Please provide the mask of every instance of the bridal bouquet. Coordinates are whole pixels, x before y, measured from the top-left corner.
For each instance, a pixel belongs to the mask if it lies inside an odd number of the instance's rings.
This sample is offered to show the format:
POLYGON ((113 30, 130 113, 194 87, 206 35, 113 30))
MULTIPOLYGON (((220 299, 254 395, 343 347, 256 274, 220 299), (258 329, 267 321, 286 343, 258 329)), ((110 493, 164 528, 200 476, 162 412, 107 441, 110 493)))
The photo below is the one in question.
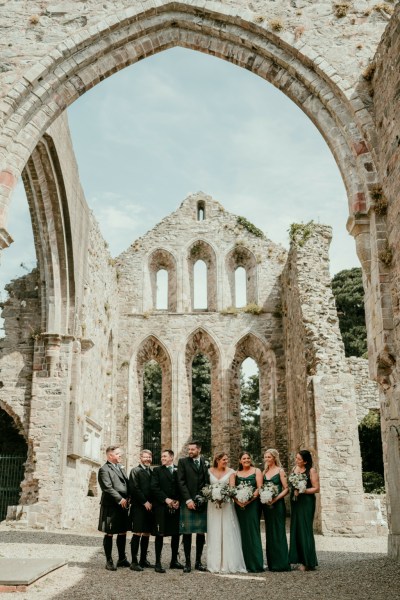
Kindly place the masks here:
MULTIPOLYGON (((272 499, 278 495, 279 491, 279 490, 278 486, 271 482, 266 482, 260 489, 260 500, 262 504, 269 504, 272 500, 272 499)), ((270 507, 273 508, 273 506, 270 507)))
POLYGON ((234 489, 234 495, 239 502, 243 503, 247 502, 252 499, 254 491, 254 487, 250 484, 249 483, 241 482, 241 483, 237 485, 234 489))
MULTIPOLYGON (((298 489, 299 493, 304 493, 306 489, 307 485, 307 477, 306 473, 293 473, 288 477, 289 484, 293 490, 294 490, 298 489)), ((298 498, 294 495, 293 494, 293 499, 295 502, 298 498)))
POLYGON ((201 491, 202 495, 206 500, 216 504, 217 507, 221 508, 222 504, 230 501, 230 499, 232 496, 232 488, 226 483, 215 483, 204 486, 201 491))

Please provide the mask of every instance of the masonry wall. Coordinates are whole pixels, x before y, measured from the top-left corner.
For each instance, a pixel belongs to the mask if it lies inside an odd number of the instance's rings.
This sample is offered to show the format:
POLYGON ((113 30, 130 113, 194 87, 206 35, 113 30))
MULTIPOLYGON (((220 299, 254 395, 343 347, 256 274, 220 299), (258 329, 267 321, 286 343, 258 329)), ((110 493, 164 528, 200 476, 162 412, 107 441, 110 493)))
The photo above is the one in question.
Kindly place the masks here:
POLYGON ((400 236, 398 225, 400 216, 399 182, 400 178, 400 119, 399 115, 400 63, 400 6, 397 6, 394 17, 383 37, 375 58, 376 71, 372 83, 376 126, 378 131, 377 155, 382 187, 381 203, 387 204, 387 212, 384 208, 381 218, 384 226, 381 247, 388 257, 387 264, 383 264, 381 280, 386 284, 386 294, 383 309, 385 318, 380 322, 373 319, 373 314, 369 326, 369 332, 372 339, 380 338, 382 342, 371 347, 370 362, 372 371, 376 370, 381 382, 381 408, 386 485, 388 492, 388 517, 390 529, 389 540, 389 554, 400 560, 400 396, 398 385, 400 374, 399 364, 400 346, 400 264, 399 248, 400 236))
POLYGON ((370 379, 369 367, 367 359, 356 357, 347 357, 346 360, 349 370, 354 379, 356 406, 357 421, 360 423, 364 417, 368 414, 370 410, 380 410, 380 400, 378 383, 370 379))
POLYGON ((325 534, 352 534, 365 532, 364 500, 361 476, 361 459, 358 437, 354 383, 346 364, 334 300, 330 284, 328 252, 331 236, 331 227, 319 225, 301 227, 293 237, 287 264, 282 279, 288 415, 290 456, 294 458, 297 450, 306 448, 312 451, 320 477, 321 491, 318 497, 317 527, 325 534))

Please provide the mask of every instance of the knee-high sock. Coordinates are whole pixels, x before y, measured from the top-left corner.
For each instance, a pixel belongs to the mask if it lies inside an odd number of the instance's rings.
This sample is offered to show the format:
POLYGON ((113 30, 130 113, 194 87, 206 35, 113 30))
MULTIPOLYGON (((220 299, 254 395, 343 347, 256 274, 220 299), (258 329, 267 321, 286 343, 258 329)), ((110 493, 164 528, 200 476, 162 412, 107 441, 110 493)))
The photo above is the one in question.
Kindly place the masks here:
POLYGON ((179 542, 180 535, 173 535, 171 538, 171 562, 174 562, 178 560, 179 542))
POLYGON ((140 548, 140 562, 143 562, 147 560, 147 554, 149 543, 150 536, 146 536, 142 535, 141 539, 140 548))
POLYGON ((192 535, 190 534, 183 534, 183 542, 185 557, 186 563, 190 563, 191 561, 191 551, 192 535))
POLYGON ((137 558, 139 547, 141 537, 138 535, 133 535, 131 541, 131 546, 132 562, 137 565, 137 558))
POLYGON ((161 562, 161 557, 163 545, 163 536, 156 535, 155 540, 155 548, 156 564, 160 564, 161 562))
POLYGON ((123 560, 126 556, 126 550, 125 552, 126 546, 126 534, 122 535, 118 533, 116 541, 118 552, 119 560, 123 560))
POLYGON ((106 558, 107 561, 112 559, 112 555, 113 537, 110 535, 105 535, 103 541, 103 546, 106 558))
POLYGON ((205 542, 205 535, 203 534, 197 534, 196 537, 196 562, 201 562, 201 560, 203 549, 205 542))

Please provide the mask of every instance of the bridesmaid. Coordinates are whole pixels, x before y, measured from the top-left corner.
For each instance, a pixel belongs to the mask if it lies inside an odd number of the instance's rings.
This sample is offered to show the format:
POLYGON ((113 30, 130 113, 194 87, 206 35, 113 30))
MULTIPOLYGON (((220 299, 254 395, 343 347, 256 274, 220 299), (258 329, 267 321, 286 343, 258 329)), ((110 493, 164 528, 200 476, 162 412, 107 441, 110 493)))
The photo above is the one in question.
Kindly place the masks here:
POLYGON ((291 518, 289 559, 292 564, 300 564, 299 569, 303 571, 314 570, 318 564, 315 547, 315 542, 313 532, 313 522, 314 518, 316 501, 315 494, 319 492, 320 488, 318 475, 313 465, 311 453, 307 450, 300 450, 296 456, 296 465, 293 470, 294 473, 305 473, 307 476, 307 486, 304 492, 300 493, 296 488, 291 496, 291 518))
POLYGON ((260 469, 254 467, 251 456, 248 452, 244 451, 239 455, 239 466, 237 471, 230 476, 230 486, 238 485, 243 482, 251 485, 254 489, 253 497, 248 501, 244 503, 240 502, 235 498, 235 505, 240 527, 244 560, 248 572, 263 572, 264 568, 263 553, 261 541, 260 524, 260 514, 259 489, 262 484, 262 474, 260 469))
POLYGON ((289 492, 286 474, 281 465, 278 451, 274 449, 268 449, 264 454, 265 469, 264 472, 264 483, 271 482, 277 486, 279 491, 277 496, 273 498, 269 504, 262 504, 266 530, 266 553, 268 569, 271 571, 291 571, 288 554, 288 547, 285 524, 286 518, 286 510, 284 498, 289 492))

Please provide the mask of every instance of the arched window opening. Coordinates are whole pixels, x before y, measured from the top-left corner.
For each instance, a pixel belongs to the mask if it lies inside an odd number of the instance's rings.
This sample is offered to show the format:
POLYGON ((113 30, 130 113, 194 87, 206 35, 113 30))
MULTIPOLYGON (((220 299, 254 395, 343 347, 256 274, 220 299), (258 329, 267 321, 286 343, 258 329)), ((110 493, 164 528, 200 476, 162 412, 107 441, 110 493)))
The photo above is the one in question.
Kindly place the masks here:
POLYGON ((204 201, 199 201, 197 205, 197 219, 198 221, 202 221, 206 219, 205 205, 204 201))
POLYGON ((246 306, 247 302, 247 287, 246 276, 247 276, 245 268, 239 266, 235 271, 235 307, 239 308, 246 306))
POLYGON ((195 262, 193 273, 194 281, 193 289, 194 288, 193 308, 196 310, 207 310, 208 306, 207 293, 207 266, 205 262, 201 260, 195 262))
POLYGON ((211 450, 211 365, 207 357, 202 354, 197 354, 192 363, 192 438, 202 443, 202 453, 206 456, 210 456, 211 450))
POLYGON ((368 413, 360 423, 358 428, 362 463, 362 474, 364 490, 367 493, 385 493, 383 453, 382 444, 380 414, 379 409, 370 409, 368 413))
POLYGON ((143 448, 149 449, 153 455, 153 464, 160 464, 161 458, 161 417, 162 395, 162 371, 158 362, 151 360, 145 364, 143 378, 143 448))
POLYGON ((161 269, 157 271, 156 280, 156 310, 168 310, 168 271, 165 269, 161 269))
POLYGON ((13 420, 4 410, 0 409, 0 429, 1 433, 0 440, 0 521, 4 520, 7 514, 7 507, 18 504, 21 492, 20 484, 24 477, 24 464, 27 459, 28 448, 25 439, 18 431, 13 420))
POLYGON ((252 456, 254 461, 257 466, 262 466, 261 432, 260 427, 260 403, 259 380, 259 370, 256 362, 252 358, 247 358, 242 362, 240 374, 240 391, 241 413, 241 445, 244 450, 248 450, 252 456))

